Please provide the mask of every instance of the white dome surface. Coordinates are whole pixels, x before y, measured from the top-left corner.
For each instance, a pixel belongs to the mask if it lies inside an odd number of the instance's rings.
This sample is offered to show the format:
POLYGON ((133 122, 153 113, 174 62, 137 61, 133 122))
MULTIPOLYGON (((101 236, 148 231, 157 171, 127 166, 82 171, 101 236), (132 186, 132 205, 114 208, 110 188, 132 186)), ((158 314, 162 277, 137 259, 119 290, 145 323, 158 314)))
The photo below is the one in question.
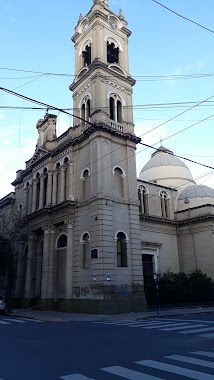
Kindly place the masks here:
POLYGON ((209 204, 210 204, 214 205, 214 189, 211 188, 204 185, 191 185, 187 187, 186 187, 180 194, 177 200, 177 210, 184 210, 186 209, 204 205, 209 204), (185 199, 189 201, 189 203, 184 203, 185 199))
POLYGON ((191 183, 195 184, 191 173, 189 169, 183 161, 173 155, 173 152, 166 148, 162 146, 158 150, 153 153, 151 159, 147 163, 142 169, 140 173, 139 178, 144 181, 150 182, 154 182, 158 184, 163 186, 176 188, 177 186, 179 191, 191 183))

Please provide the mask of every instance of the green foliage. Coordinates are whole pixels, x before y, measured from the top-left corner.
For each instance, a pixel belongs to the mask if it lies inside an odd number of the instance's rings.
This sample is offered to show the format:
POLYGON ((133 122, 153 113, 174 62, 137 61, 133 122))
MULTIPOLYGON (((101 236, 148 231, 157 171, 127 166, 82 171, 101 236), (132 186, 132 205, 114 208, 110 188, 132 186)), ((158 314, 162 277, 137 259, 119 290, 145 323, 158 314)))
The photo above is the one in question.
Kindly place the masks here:
MULTIPOLYGON (((174 273, 169 270, 165 272, 158 274, 159 298, 160 304, 175 304, 194 303, 213 300, 214 298, 212 279, 205 274, 201 270, 197 269, 188 274, 188 275, 182 272, 174 273)), ((150 275, 151 278, 145 278, 145 292, 148 304, 156 304, 156 290, 154 282, 153 276, 150 275)))

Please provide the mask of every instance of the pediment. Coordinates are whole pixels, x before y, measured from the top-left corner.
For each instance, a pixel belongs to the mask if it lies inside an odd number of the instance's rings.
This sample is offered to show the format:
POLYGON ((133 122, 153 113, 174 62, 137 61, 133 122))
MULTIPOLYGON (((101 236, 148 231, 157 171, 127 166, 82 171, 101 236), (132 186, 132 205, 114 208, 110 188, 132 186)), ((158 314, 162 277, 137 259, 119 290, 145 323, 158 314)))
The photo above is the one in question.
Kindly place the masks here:
POLYGON ((45 158, 46 157, 48 152, 47 150, 40 147, 37 147, 31 159, 27 161, 26 160, 26 165, 27 169, 29 167, 36 162, 42 158, 45 158))

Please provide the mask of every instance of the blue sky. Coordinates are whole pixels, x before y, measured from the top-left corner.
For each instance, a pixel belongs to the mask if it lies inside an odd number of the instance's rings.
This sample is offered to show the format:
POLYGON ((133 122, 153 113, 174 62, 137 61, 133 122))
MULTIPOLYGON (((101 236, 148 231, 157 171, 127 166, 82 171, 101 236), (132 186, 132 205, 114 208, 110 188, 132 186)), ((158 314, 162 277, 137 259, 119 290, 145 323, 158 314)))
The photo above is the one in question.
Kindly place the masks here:
MULTIPOLYGON (((207 31, 171 13, 151 0, 109 0, 109 7, 117 14, 121 7, 133 36, 129 38, 130 72, 136 79, 133 98, 136 135, 142 135, 142 142, 158 147, 162 138, 163 145, 173 150, 177 154, 214 167, 213 136, 214 117, 172 137, 168 137, 197 122, 214 114, 214 103, 207 103, 184 114, 150 133, 146 132, 185 110, 184 106, 146 109, 143 105, 161 103, 199 102, 214 95, 214 76, 210 75, 204 78, 171 80, 169 75, 185 75, 214 73, 214 48, 213 50, 214 34, 207 31), (148 80, 148 76, 162 76, 164 80, 148 80)), ((0 69, 0 86, 16 91, 24 95, 61 108, 72 107, 72 95, 68 87, 73 80, 74 68, 74 49, 71 40, 80 12, 85 16, 92 4, 92 0, 51 0, 31 2, 25 0, 6 0, 0 2, 0 41, 1 51, 0 68, 71 74, 71 78, 44 75, 0 69)), ((25 168, 25 161, 31 157, 35 149, 37 138, 36 121, 44 116, 44 111, 7 110, 0 108, 0 198, 14 189, 10 184, 15 178, 16 170, 25 168)), ((213 30, 214 0, 162 0, 161 3, 179 13, 213 30)), ((211 170, 186 162, 197 182, 214 187, 214 176, 211 170)), ((0 91, 0 106, 32 106, 32 104, 0 91)), ((152 150, 139 146, 136 156, 138 173, 150 157, 152 150)), ((59 135, 71 125, 71 119, 60 113, 57 131, 59 135)))

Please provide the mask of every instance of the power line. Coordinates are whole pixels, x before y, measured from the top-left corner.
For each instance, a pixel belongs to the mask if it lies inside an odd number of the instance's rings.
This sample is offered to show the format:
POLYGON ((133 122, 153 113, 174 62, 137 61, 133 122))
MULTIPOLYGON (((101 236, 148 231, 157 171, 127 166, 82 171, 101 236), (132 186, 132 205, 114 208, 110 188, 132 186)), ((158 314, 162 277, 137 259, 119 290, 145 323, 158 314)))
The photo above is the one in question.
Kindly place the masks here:
POLYGON ((202 28, 214 34, 214 31, 194 21, 182 15, 167 7, 159 2, 155 0, 151 0, 156 3, 162 7, 173 13, 178 16, 202 28))
MULTIPOLYGON (((133 78, 137 80, 138 81, 164 81, 162 80, 168 81, 173 80, 173 81, 177 80, 196 79, 214 76, 214 73, 210 72, 212 73, 205 73, 183 74, 176 74, 154 75, 149 75, 145 76, 139 75, 133 75, 133 78)), ((5 70, 18 72, 29 73, 46 76, 55 76, 73 78, 77 77, 77 75, 68 73, 61 73, 45 72, 32 70, 18 69, 14 68, 0 67, 0 70, 5 70)), ((1 79, 10 80, 10 79, 14 79, 14 80, 18 79, 31 78, 29 77, 25 77, 17 78, 5 77, 7 78, 2 77, 1 79)), ((106 78, 113 78, 113 76, 106 76, 106 78)))

